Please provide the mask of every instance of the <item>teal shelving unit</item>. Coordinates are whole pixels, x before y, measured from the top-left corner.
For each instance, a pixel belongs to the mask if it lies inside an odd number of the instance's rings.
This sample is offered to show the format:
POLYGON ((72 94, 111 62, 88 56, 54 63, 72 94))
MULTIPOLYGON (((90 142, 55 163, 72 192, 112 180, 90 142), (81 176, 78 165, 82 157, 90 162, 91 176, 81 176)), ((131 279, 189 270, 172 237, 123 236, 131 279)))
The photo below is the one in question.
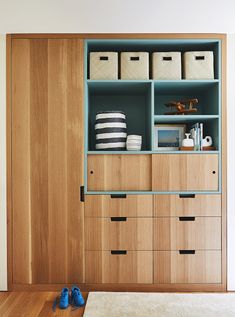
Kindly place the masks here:
MULTIPOLYGON (((85 193, 89 194, 104 193, 102 192, 87 192, 87 159, 88 155, 115 154, 123 155, 128 154, 134 155, 141 154, 173 153, 182 154, 215 154, 219 156, 219 189, 216 193, 221 192, 221 44, 219 39, 146 39, 132 40, 134 39, 122 40, 106 39, 94 40, 90 39, 85 41, 85 63, 84 67, 85 73, 85 78, 84 82, 85 90, 85 100, 84 104, 85 110, 85 193), (211 80, 135 80, 89 80, 89 53, 95 51, 114 51, 118 52, 129 51, 147 51, 151 53, 155 51, 179 51, 183 52, 192 50, 201 51, 209 50, 214 52, 214 67, 215 79, 211 80), (128 134, 138 134, 142 135, 143 142, 141 151, 97 151, 95 148, 95 116, 98 111, 104 111, 107 110, 120 110, 126 112, 128 134), (188 131, 195 122, 200 122, 204 123, 204 136, 208 135, 212 136, 216 151, 156 151, 154 148, 154 125, 159 124, 185 124, 188 131), (189 115, 165 115, 164 113, 168 110, 164 105, 172 100, 188 99, 189 98, 196 98, 199 100, 197 113, 189 115)), ((136 194, 157 193, 155 192, 129 192, 129 194, 136 194)), ((123 192, 105 192, 106 194, 123 192)), ((151 56, 150 58, 150 70, 151 68, 151 56)))

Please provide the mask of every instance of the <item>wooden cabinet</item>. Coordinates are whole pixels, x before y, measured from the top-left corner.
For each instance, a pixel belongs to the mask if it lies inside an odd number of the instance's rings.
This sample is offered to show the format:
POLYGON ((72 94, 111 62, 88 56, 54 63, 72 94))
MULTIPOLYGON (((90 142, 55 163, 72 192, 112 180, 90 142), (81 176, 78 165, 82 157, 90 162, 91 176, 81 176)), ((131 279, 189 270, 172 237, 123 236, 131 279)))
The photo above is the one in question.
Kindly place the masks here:
POLYGON ((154 219, 154 250, 188 250, 186 249, 202 250, 206 249, 211 250, 218 249, 216 250, 221 250, 221 217, 186 217, 160 217, 154 219))
POLYGON ((152 217, 153 213, 153 195, 125 195, 127 194, 118 195, 112 194, 114 195, 85 195, 85 216, 88 217, 148 217, 152 217))
POLYGON ((11 70, 12 84, 11 98, 12 102, 12 154, 10 163, 13 183, 12 190, 12 245, 8 246, 12 253, 12 284, 35 284, 84 282, 83 267, 84 256, 83 237, 83 214, 84 204, 80 200, 80 186, 84 184, 83 173, 84 150, 83 133, 83 41, 78 39, 12 39, 12 45, 11 70))
POLYGON ((70 35, 34 35, 9 35, 8 44, 8 111, 8 241, 9 285, 16 289, 30 289, 60 288, 67 284, 79 283, 84 290, 140 290, 138 283, 143 291, 156 290, 226 290, 226 179, 225 84, 224 59, 226 38, 221 35, 177 35, 177 39, 170 35, 125 35, 125 39, 120 35, 99 35, 76 34, 70 35), (202 51, 211 50, 214 54, 214 66, 215 78, 210 80, 151 80, 91 80, 89 72, 89 57, 91 52, 108 50, 117 52, 143 50, 150 53, 161 50, 163 43, 167 51, 180 50, 184 52, 193 50, 202 51), (213 151, 181 151, 173 147, 179 142, 162 138, 159 133, 156 138, 157 125, 183 124, 188 133, 195 123, 203 123, 204 137, 209 134, 213 139, 213 151), (186 115, 165 115, 166 105, 171 99, 184 100, 194 96, 199 99, 198 112, 186 115), (125 143, 126 133, 141 135, 142 139, 141 149, 137 151, 117 150, 114 143, 125 143), (118 127, 116 121, 99 121, 102 130, 98 136, 95 129, 97 112, 121 111, 124 115, 118 127), (108 137, 112 141, 109 149, 98 151, 95 143, 109 144, 108 137))
POLYGON ((151 159, 151 155, 119 155, 114 154, 110 155, 88 155, 87 169, 88 177, 87 182, 87 186, 88 190, 93 191, 151 191, 151 176, 152 172, 151 159))
POLYGON ((181 216, 221 216, 221 195, 219 194, 207 195, 209 194, 180 194, 174 195, 176 194, 166 195, 160 194, 154 196, 154 217, 181 216))
POLYGON ((218 191, 218 181, 219 177, 218 168, 218 155, 214 154, 157 154, 152 156, 152 170, 153 174, 152 181, 152 187, 153 191, 218 191))
POLYGON ((221 251, 203 251, 199 250, 194 253, 189 249, 186 253, 178 251, 154 251, 154 283, 164 284, 173 283, 192 283, 190 284, 199 283, 221 283, 221 251))
POLYGON ((86 251, 86 264, 85 269, 86 283, 153 283, 153 252, 149 251, 118 251, 114 250, 112 251, 86 251))
POLYGON ((138 218, 116 217, 109 218, 85 218, 85 240, 86 250, 110 250, 114 249, 129 250, 152 250, 153 236, 153 227, 151 218, 138 218))

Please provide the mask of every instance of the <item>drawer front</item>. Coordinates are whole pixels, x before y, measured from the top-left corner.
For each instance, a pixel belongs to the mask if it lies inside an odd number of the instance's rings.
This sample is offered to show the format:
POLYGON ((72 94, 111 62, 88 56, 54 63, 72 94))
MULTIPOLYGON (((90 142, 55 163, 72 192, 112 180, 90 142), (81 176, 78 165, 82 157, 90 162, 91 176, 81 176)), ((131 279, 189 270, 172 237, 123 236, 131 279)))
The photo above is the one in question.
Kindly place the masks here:
POLYGON ((153 251, 127 251, 123 254, 114 254, 118 252, 104 251, 86 251, 85 254, 86 254, 85 277, 86 283, 153 283, 153 251))
POLYGON ((86 250, 111 250, 115 249, 134 250, 152 250, 153 238, 152 228, 153 228, 152 222, 152 218, 137 218, 114 217, 110 218, 85 218, 85 236, 86 250))
POLYGON ((159 218, 154 218, 154 250, 182 250, 186 249, 203 250, 221 250, 221 217, 163 217, 159 218))
POLYGON ((85 216, 88 217, 152 217, 153 211, 153 195, 124 195, 120 196, 114 195, 85 195, 85 216))
POLYGON ((218 191, 218 155, 216 154, 155 154, 152 159, 153 164, 152 167, 153 171, 152 186, 153 191, 218 191))
POLYGON ((158 217, 167 216, 221 216, 221 195, 218 194, 208 195, 201 194, 197 195, 165 195, 154 195, 154 216, 158 217))
POLYGON ((136 191, 140 190, 151 191, 151 155, 130 155, 126 154, 124 155, 88 155, 87 186, 88 191, 136 191))
POLYGON ((221 283, 221 251, 195 251, 195 254, 180 254, 179 251, 154 251, 154 283, 217 283, 221 283))

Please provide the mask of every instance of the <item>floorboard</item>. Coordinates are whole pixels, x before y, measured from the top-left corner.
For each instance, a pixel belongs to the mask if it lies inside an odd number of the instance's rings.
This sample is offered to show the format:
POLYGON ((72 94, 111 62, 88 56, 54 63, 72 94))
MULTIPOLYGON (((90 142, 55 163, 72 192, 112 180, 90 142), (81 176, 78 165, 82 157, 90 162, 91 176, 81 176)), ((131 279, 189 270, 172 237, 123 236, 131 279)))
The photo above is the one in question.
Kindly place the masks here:
MULTIPOLYGON (((3 317, 49 317, 51 316, 56 317, 60 317, 65 316, 82 317, 84 312, 84 308, 80 308, 73 311, 71 307, 65 310, 60 310, 58 307, 55 312, 52 311, 52 307, 55 297, 60 294, 56 292, 0 292, 0 316, 3 317)), ((83 293, 84 298, 87 299, 88 293, 83 293)))

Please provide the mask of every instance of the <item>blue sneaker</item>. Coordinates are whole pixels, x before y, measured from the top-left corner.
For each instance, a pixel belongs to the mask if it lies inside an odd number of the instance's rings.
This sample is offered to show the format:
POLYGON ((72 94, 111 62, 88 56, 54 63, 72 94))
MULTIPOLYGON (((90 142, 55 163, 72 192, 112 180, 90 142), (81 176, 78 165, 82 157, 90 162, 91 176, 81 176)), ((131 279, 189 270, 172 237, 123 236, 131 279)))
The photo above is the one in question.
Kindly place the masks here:
POLYGON ((69 305, 69 289, 67 288, 63 288, 61 292, 61 295, 56 298, 53 305, 53 311, 57 310, 56 309, 57 304, 59 304, 59 308, 62 309, 66 309, 69 305))
POLYGON ((77 286, 73 286, 72 288, 71 295, 71 304, 74 308, 78 308, 84 305, 85 303, 84 299, 79 288, 77 286))

